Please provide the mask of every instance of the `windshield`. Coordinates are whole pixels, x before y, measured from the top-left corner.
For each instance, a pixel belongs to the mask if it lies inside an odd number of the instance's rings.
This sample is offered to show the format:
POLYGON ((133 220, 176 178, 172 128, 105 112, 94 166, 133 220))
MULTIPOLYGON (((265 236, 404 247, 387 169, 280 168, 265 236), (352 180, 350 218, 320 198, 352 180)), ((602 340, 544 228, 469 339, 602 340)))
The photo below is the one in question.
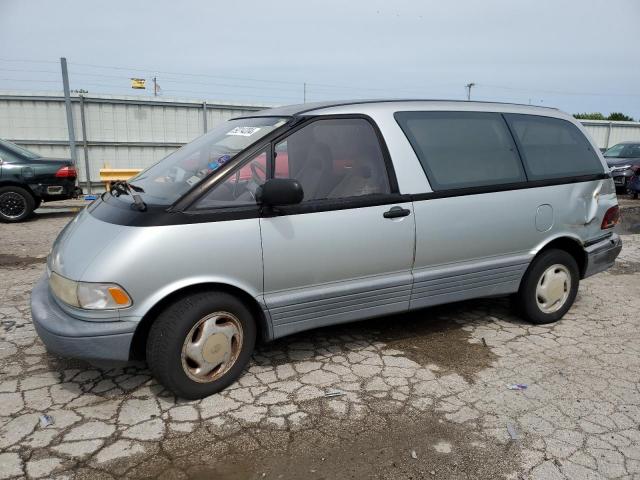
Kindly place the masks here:
POLYGON ((605 151, 604 156, 611 158, 629 158, 640 157, 640 144, 618 144, 605 151))
POLYGON ((247 147, 285 123, 288 118, 276 117, 261 117, 233 120, 223 123, 208 133, 200 137, 171 154, 130 180, 131 183, 145 190, 143 196, 145 201, 152 204, 167 205, 171 204, 210 173, 220 168, 247 147))
POLYGON ((23 157, 34 159, 36 158, 40 158, 40 155, 37 154, 15 144, 4 140, 0 140, 0 145, 11 151, 23 157))

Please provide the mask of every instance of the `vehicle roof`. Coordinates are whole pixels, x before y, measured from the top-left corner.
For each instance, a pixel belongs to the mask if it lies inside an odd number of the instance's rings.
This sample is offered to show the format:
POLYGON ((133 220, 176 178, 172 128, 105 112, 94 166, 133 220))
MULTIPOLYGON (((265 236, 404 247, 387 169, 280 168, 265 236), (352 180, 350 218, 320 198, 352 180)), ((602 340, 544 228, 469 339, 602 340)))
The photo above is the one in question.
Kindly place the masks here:
POLYGON ((398 99, 371 99, 369 100, 335 101, 317 102, 284 106, 261 110, 242 117, 244 118, 260 116, 293 116, 350 113, 361 113, 366 114, 372 111, 389 110, 393 111, 422 109, 427 110, 455 110, 478 111, 511 112, 524 113, 551 116, 566 117, 567 115, 554 108, 510 103, 455 100, 420 100, 398 99))

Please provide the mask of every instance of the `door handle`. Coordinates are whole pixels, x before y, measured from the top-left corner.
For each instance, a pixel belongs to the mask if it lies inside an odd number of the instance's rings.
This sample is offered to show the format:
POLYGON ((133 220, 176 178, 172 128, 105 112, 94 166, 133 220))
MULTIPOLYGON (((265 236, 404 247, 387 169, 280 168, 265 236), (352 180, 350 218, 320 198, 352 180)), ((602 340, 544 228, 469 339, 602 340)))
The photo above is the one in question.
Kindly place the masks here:
POLYGON ((398 206, 394 206, 389 210, 385 212, 384 211, 383 217, 386 218, 393 218, 404 217, 410 215, 411 211, 408 209, 403 208, 398 206))

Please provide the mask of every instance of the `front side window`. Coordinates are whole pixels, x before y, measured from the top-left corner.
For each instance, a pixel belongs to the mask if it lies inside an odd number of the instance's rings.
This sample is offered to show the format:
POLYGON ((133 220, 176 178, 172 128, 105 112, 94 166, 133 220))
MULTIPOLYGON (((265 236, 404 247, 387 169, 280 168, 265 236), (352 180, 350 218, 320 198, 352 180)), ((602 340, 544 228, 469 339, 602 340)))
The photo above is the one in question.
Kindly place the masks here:
POLYGON ((240 167, 214 186, 198 203, 196 208, 201 209, 205 209, 221 207, 235 207, 251 205, 256 205, 256 189, 266 181, 267 175, 267 155, 266 151, 262 151, 240 167))
POLYGON ((597 155, 586 138, 575 125, 565 120, 556 118, 521 114, 504 114, 518 141, 528 178, 534 180, 571 177, 603 173, 604 169, 597 155))
POLYGON ((142 197, 145 202, 160 205, 168 205, 173 203, 212 172, 220 168, 228 162, 236 155, 246 148, 285 123, 287 119, 279 117, 254 117, 256 118, 237 119, 222 123, 208 133, 191 142, 131 179, 131 183, 143 189, 142 197))
POLYGON ((497 113, 473 112, 417 112, 396 112, 395 118, 411 144, 421 164, 434 191, 521 182, 526 180, 516 148, 503 118, 497 113))
POLYGON ((276 178, 292 178, 298 180, 302 186, 305 201, 329 199, 338 199, 390 193, 390 186, 384 158, 379 141, 371 124, 365 119, 344 119, 316 120, 294 132, 284 140, 275 145, 274 174, 276 178))

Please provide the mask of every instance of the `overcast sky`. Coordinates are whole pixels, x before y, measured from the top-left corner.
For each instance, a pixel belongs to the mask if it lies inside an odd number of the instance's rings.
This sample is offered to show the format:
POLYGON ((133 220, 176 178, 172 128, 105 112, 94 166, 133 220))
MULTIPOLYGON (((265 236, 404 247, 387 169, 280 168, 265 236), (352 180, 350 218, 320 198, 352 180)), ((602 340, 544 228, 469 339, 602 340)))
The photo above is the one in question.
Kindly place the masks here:
POLYGON ((589 111, 621 111, 640 119, 640 0, 484 0, 480 1, 352 0, 215 1, 195 0, 113 0, 97 2, 86 0, 0 0, 0 89, 60 90, 59 57, 66 56, 70 64, 71 88, 100 93, 153 94, 130 88, 129 77, 158 78, 163 96, 283 104, 303 101, 303 83, 307 82, 307 100, 385 97, 441 98, 466 99, 465 83, 473 82, 472 99, 507 101, 558 107, 571 113, 589 111))

